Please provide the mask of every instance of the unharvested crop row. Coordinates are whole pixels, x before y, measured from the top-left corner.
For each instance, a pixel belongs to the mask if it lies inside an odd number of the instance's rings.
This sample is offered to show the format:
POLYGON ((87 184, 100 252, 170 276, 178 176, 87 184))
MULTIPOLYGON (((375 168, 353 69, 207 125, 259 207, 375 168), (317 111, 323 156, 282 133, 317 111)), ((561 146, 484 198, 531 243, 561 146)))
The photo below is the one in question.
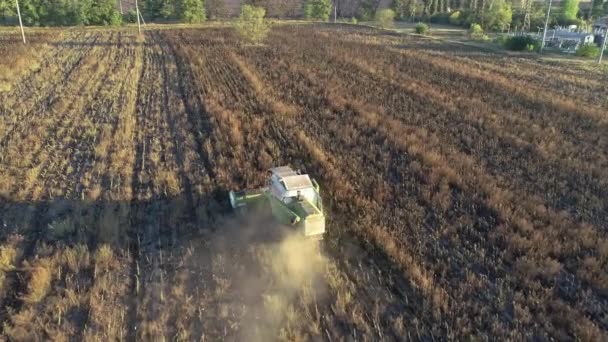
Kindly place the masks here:
MULTIPOLYGON (((269 66, 272 65, 276 65, 281 63, 277 61, 268 60, 269 55, 265 55, 264 58, 258 60, 264 61, 269 63, 267 64, 265 63, 261 65, 260 69, 264 70, 272 68, 269 66)), ((320 87, 323 89, 332 89, 333 85, 333 89, 337 89, 341 89, 340 86, 344 86, 344 84, 334 84, 332 85, 331 82, 329 88, 327 85, 323 86, 320 87)), ((357 102, 353 99, 346 99, 343 103, 355 103, 357 102)), ((334 93, 330 92, 330 96, 329 97, 335 101, 336 97, 336 93, 334 93)), ((399 133, 396 132, 392 133, 389 131, 387 132, 388 136, 392 137, 399 133)), ((310 98, 313 96, 308 95, 308 96, 301 94, 297 94, 302 98, 310 98)), ((290 71, 284 71, 282 72, 277 72, 277 74, 283 74, 290 71)), ((474 213, 471 217, 471 219, 475 220, 476 215, 474 213)), ((429 205, 433 206, 437 206, 438 204, 433 203, 429 203, 429 205)), ((439 179, 444 178, 445 178, 445 176, 441 176, 441 174, 439 174, 439 179)), ((426 133, 423 133, 422 138, 426 137, 426 133)), ((332 127, 328 124, 323 127, 332 127)), ((294 90, 288 90, 291 94, 294 90)), ((341 155, 340 153, 336 153, 333 155, 341 155)), ((376 162, 371 164, 373 165, 377 164, 377 160, 376 162)), ((320 135, 322 136, 326 136, 329 134, 323 134, 325 135, 320 135)), ((441 158, 441 156, 437 154, 437 157, 441 158)), ((470 247, 478 248, 479 247, 473 246, 470 247)), ((431 263, 434 261, 430 260, 428 261, 431 263)), ((322 110, 320 107, 319 111, 321 112, 322 110)), ((288 60, 293 61, 293 58, 288 60)), ((318 61, 319 64, 323 62, 319 61, 318 61)), ((305 70, 300 72, 305 73, 305 70)), ((509 268, 508 264, 507 266, 506 265, 507 269, 509 268)), ((290 77, 291 80, 294 77, 290 77)), ((339 96, 339 90, 337 95, 339 96)), ((483 239, 482 239, 478 241, 483 241, 483 239)), ((299 70, 303 70, 305 69, 301 69, 299 70)), ((334 77, 335 79, 335 75, 334 73, 334 77)), ((433 165, 435 164, 431 164, 429 165, 433 165)), ((448 180, 451 178, 447 178, 448 180)), ((308 87, 310 84, 309 82, 308 87)), ((370 121, 368 124, 371 123, 370 121)), ((583 325, 580 326, 584 326, 584 323, 583 325)), ((355 136, 357 136, 356 133, 355 136)), ((439 206, 441 206, 440 203, 439 206)), ((470 200, 465 200, 468 201, 470 200)))
MULTIPOLYGON (((330 59, 322 55, 308 54, 307 60, 316 59, 319 64, 328 62, 335 65, 333 69, 326 69, 325 74, 340 74, 348 80, 347 84, 357 96, 366 96, 372 101, 395 113, 401 113, 406 110, 404 119, 417 125, 427 126, 434 123, 433 129, 440 129, 444 131, 443 137, 448 137, 462 150, 479 155, 481 160, 491 172, 504 176, 508 185, 524 189, 533 189, 535 194, 546 199, 558 210, 567 209, 574 215, 592 223, 601 222, 607 212, 600 198, 604 197, 606 184, 602 176, 604 172, 601 166, 606 158, 602 147, 596 145, 603 139, 586 133, 586 126, 571 127, 566 123, 556 129, 549 126, 548 130, 542 129, 546 124, 532 125, 517 113, 527 114, 531 109, 523 107, 520 111, 501 109, 497 112, 494 102, 485 104, 481 101, 476 105, 460 96, 471 86, 469 80, 453 74, 449 79, 462 81, 457 87, 445 82, 446 77, 443 73, 428 67, 423 59, 408 62, 395 59, 390 53, 385 57, 378 53, 366 52, 370 59, 337 56, 356 56, 355 51, 370 51, 370 49, 348 47, 326 48, 332 44, 321 44, 318 49, 329 50, 330 59), (351 78, 349 73, 354 64, 366 79, 361 83, 351 78), (575 132, 575 136, 564 145, 564 136, 558 133, 563 127, 575 132), (430 69, 424 74, 413 80, 411 73, 417 74, 425 68, 430 69), (388 80, 392 91, 386 92, 381 84, 388 80), (428 108, 435 121, 429 121, 424 113, 428 108), (440 81, 425 85, 428 80, 439 76, 440 81), (583 205, 587 208, 583 211, 573 209, 583 205), (561 188, 548 192, 557 183, 561 188), (345 48, 352 53, 339 52, 345 48), (346 59, 346 64, 335 60, 346 59), (513 177, 523 173, 526 177, 513 177), (393 67, 402 64, 401 70, 393 67), (378 78, 377 73, 385 75, 378 78)), ((548 113, 547 120, 554 115, 548 113)))

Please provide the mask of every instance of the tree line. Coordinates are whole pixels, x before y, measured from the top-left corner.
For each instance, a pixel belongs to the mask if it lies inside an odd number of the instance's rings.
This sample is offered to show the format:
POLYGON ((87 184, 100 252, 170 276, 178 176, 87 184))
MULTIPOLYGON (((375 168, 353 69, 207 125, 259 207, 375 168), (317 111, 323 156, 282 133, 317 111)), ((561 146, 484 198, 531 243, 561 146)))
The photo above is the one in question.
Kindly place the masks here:
MULTIPOLYGON (((485 29, 503 30, 507 28, 522 28, 525 24, 528 29, 535 31, 538 27, 543 27, 549 1, 521 0, 393 0, 393 8, 398 19, 404 20, 425 18, 432 22, 441 22, 468 26, 474 23, 480 23, 485 29)), ((584 26, 586 21, 608 15, 608 0, 592 0, 591 6, 584 11, 580 9, 580 0, 563 0, 557 3, 554 0, 549 22, 550 26, 575 24, 584 26)))
MULTIPOLYGON (((546 8, 546 2, 531 0, 393 0, 391 8, 395 13, 396 19, 401 20, 440 22, 469 26, 473 23, 479 23, 486 29, 502 30, 526 25, 532 30, 543 25, 546 8)), ((136 20, 134 11, 122 15, 119 10, 118 0, 19 0, 24 23, 29 26, 115 25, 136 20)), ((361 21, 374 20, 380 0, 241 0, 241 5, 250 5, 264 9, 268 17, 282 18, 293 17, 303 17, 319 20, 327 20, 332 17, 335 9, 339 18, 355 18, 361 21)), ((208 18, 215 19, 223 18, 236 14, 230 6, 235 2, 224 0, 139 0, 140 13, 149 21, 159 21, 202 22, 208 18)), ((608 15, 608 0, 593 0, 589 10, 579 11, 579 0, 562 0, 558 8, 552 10, 551 25, 577 23, 581 20, 608 15)), ((14 23, 16 12, 14 0, 0 0, 0 22, 14 23)))
MULTIPOLYGON (((25 26, 65 26, 88 25, 119 25, 125 21, 133 21, 137 19, 134 9, 127 13, 121 14, 118 0, 19 0, 20 8, 23 21, 25 26)), ((205 0, 139 0, 141 13, 151 19, 172 19, 191 23, 204 21, 206 17, 205 0)), ((15 0, 0 0, 0 20, 6 23, 14 23, 16 14, 15 0)))
MULTIPOLYGON (((116 25, 122 23, 122 17, 116 6, 116 0, 19 0, 21 13, 24 25, 29 26, 62 26, 85 25, 116 25)), ((0 0, 0 19, 7 21, 14 20, 16 13, 15 0, 0 0)))

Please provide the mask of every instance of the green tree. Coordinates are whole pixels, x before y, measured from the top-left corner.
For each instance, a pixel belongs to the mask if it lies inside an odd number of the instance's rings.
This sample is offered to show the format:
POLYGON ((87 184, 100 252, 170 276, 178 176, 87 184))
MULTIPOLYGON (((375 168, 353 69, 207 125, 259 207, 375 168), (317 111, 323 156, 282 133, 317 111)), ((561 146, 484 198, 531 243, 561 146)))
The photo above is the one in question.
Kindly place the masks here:
POLYGON ((375 19, 375 21, 380 27, 385 28, 390 28, 394 26, 395 12, 391 9, 384 9, 376 12, 375 19))
POLYGON ((603 6, 604 0, 593 0, 592 3, 592 8, 591 12, 592 16, 597 17, 601 16, 603 13, 603 6))
POLYGON ((450 24, 457 25, 461 25, 462 23, 462 13, 459 11, 455 11, 450 15, 448 20, 450 24))
POLYGON ((576 20, 579 9, 579 4, 580 0, 563 0, 561 4, 561 13, 560 18, 565 22, 571 22, 575 20, 576 20))
POLYGON ((0 19, 2 19, 2 21, 6 21, 6 19, 15 15, 16 11, 14 3, 9 0, 0 0, 0 19))
POLYGON ((87 20, 88 24, 93 25, 119 25, 122 21, 122 17, 117 9, 116 4, 114 0, 98 0, 91 3, 90 11, 87 20))
POLYGON ((483 29, 479 24, 474 23, 470 25, 469 33, 470 37, 475 40, 486 40, 488 37, 484 34, 484 30, 483 29))
POLYGON ((409 14, 409 8, 410 2, 413 0, 394 0, 392 3, 392 8, 394 11, 397 18, 402 19, 407 18, 409 14))
POLYGON ((511 5, 504 0, 493 0, 489 5, 488 9, 482 13, 481 17, 483 26, 487 28, 498 30, 505 30, 512 21, 512 10, 511 5))
POLYGON ((20 8, 24 25, 29 26, 40 26, 40 7, 39 9, 40 2, 37 0, 21 0, 20 3, 20 8))
POLYGON ((358 14, 362 21, 367 21, 372 20, 377 8, 380 0, 359 0, 358 14))
POLYGON ((259 43, 266 37, 270 29, 270 25, 265 18, 266 12, 264 8, 248 5, 243 5, 241 8, 241 12, 239 17, 235 24, 235 28, 240 35, 247 40, 253 43, 259 43))
POLYGON ((76 0, 72 0, 67 3, 67 7, 65 13, 65 25, 90 25, 90 14, 92 10, 92 2, 89 0, 78 1, 76 0))
POLYGON ((165 19, 172 18, 175 13, 175 0, 145 0, 142 12, 150 19, 159 19, 157 18, 165 19))
POLYGON ((119 13, 116 4, 114 0, 20 0, 22 15, 25 24, 29 26, 35 26, 40 25, 45 26, 68 25, 117 25, 121 23, 122 17, 119 13))
POLYGON ((331 0, 307 0, 304 6, 304 14, 307 19, 315 19, 327 21, 329 19, 332 9, 332 5, 331 0))
POLYGON ((179 0, 178 11, 177 16, 182 20, 189 23, 198 23, 202 22, 206 20, 206 12, 204 2, 203 0, 179 0))

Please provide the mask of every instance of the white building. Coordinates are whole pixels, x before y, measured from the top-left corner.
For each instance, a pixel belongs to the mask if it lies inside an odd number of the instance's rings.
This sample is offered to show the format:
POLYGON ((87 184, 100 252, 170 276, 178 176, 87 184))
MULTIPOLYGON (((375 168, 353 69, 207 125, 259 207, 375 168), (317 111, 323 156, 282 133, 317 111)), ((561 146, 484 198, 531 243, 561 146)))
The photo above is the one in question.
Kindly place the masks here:
POLYGON ((574 32, 569 30, 559 29, 553 29, 547 31, 546 39, 545 42, 546 46, 551 47, 558 48, 566 52, 570 52, 574 53, 581 45, 594 43, 595 39, 594 34, 590 33, 582 32, 574 32))

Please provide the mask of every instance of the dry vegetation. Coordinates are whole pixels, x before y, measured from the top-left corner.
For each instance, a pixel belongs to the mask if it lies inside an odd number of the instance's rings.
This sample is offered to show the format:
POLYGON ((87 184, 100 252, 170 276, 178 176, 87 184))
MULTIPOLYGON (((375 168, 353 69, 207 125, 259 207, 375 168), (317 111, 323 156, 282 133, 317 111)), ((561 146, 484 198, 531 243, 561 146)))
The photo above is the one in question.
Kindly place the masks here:
POLYGON ((233 30, 222 28, 146 31, 142 38, 129 31, 72 31, 52 36, 37 35, 32 45, 21 47, 17 36, 0 34, 0 68, 4 87, 0 95, 0 312, 2 338, 13 340, 223 340, 309 340, 381 340, 509 339, 608 340, 608 124, 607 75, 532 59, 485 53, 437 42, 395 36, 364 29, 298 25, 275 28, 264 46, 243 44, 233 30), (230 213, 226 190, 263 186, 265 168, 288 163, 320 179, 328 212, 328 231, 321 253, 288 238, 282 242, 260 238, 270 225, 266 217, 235 221, 230 213))

